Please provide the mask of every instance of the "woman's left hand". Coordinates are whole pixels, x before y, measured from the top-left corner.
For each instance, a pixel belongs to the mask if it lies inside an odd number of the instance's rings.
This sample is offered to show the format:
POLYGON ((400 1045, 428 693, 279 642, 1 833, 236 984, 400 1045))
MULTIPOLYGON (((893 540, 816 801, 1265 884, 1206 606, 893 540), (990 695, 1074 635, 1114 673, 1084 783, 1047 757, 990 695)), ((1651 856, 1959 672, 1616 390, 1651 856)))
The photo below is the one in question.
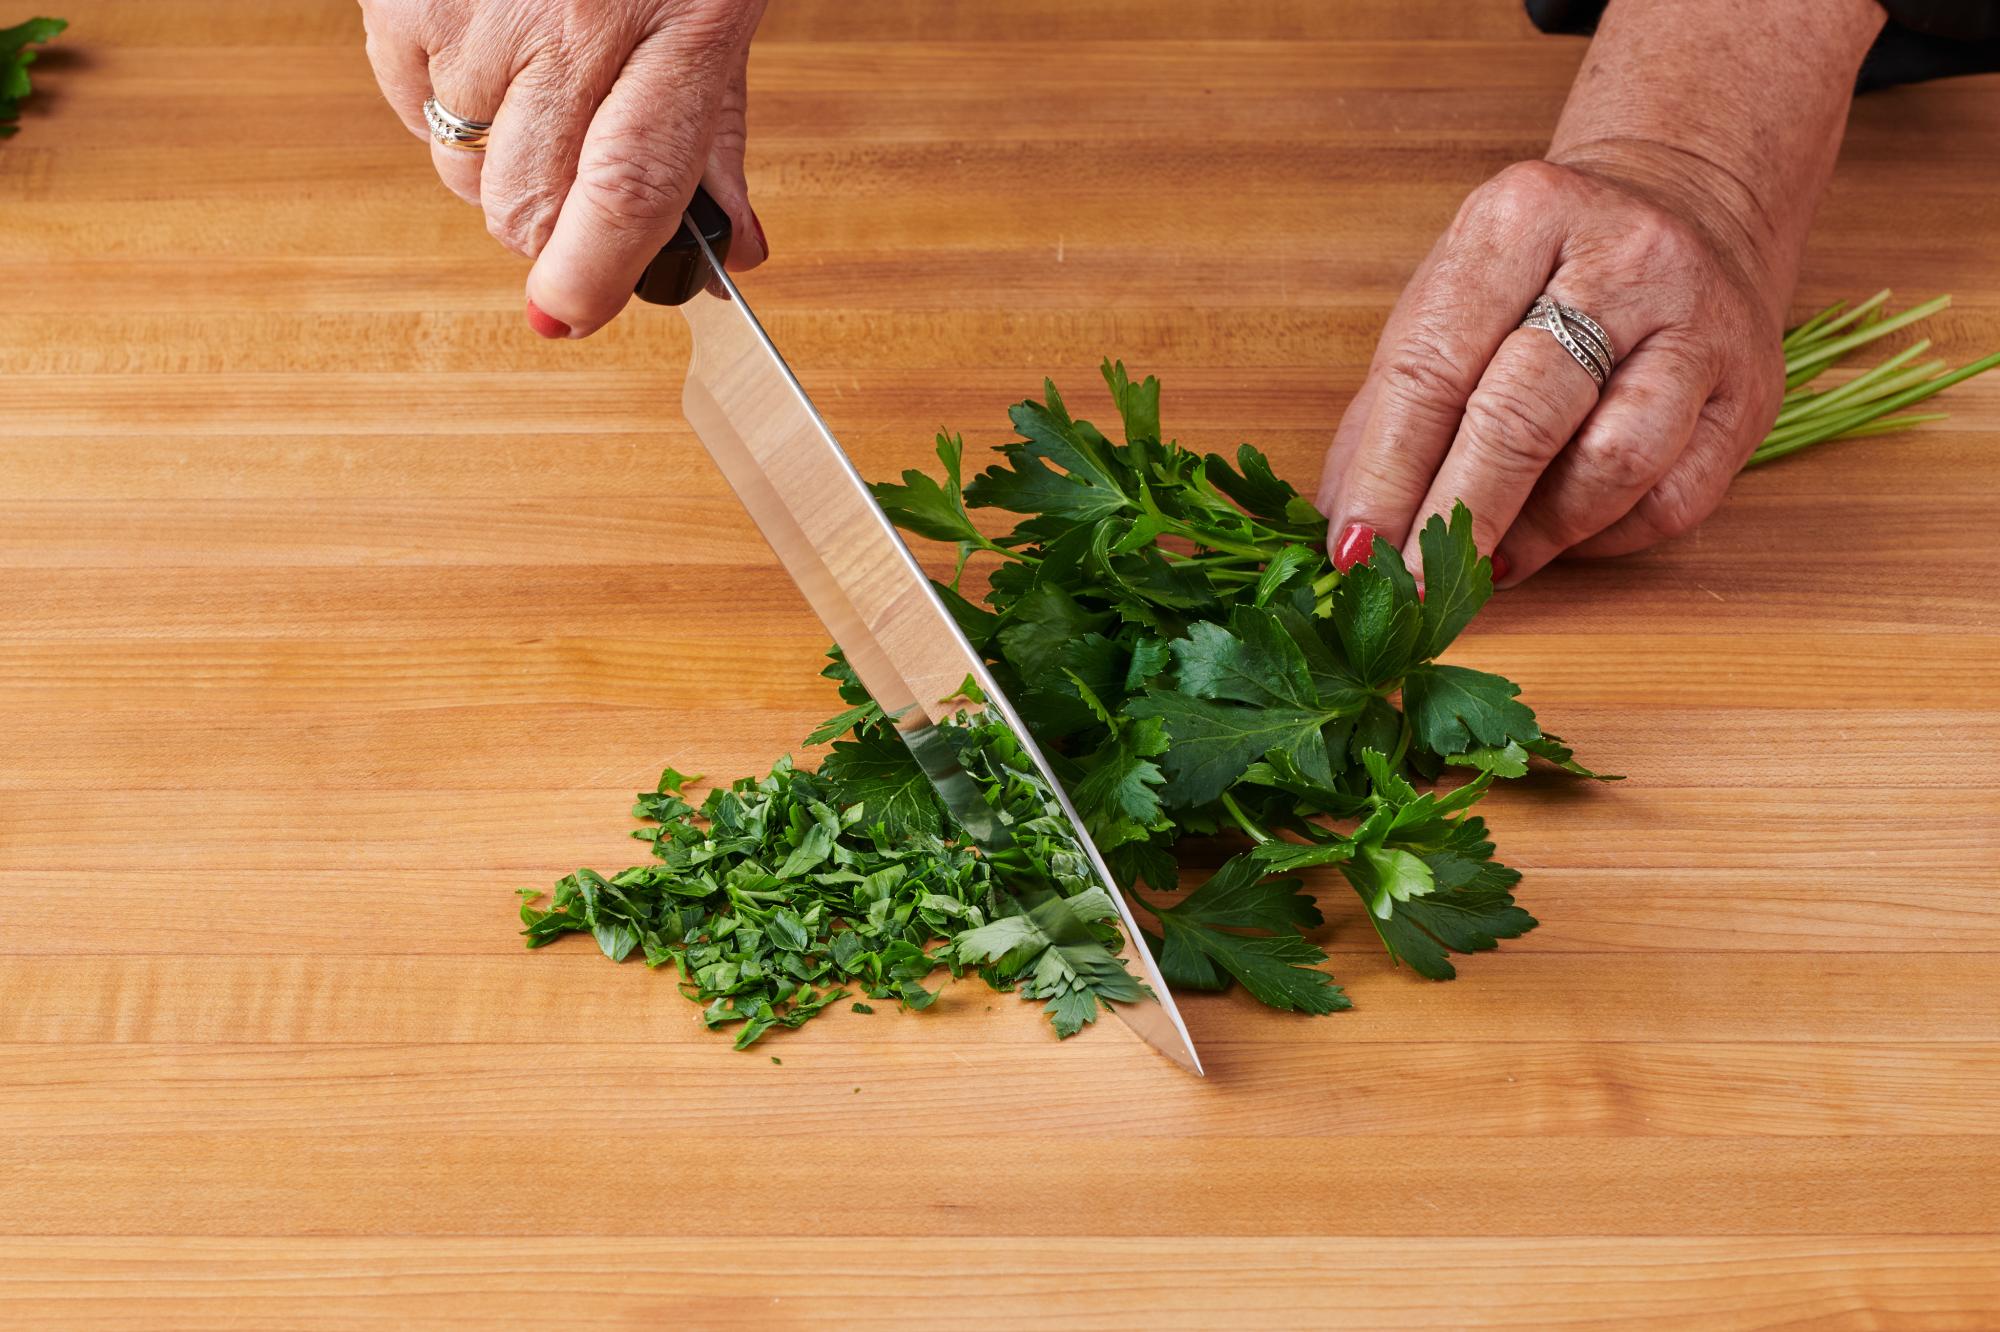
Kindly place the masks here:
POLYGON ((1688 530, 1712 511, 1775 415, 1784 384, 1778 316, 1789 294, 1763 286, 1755 260, 1670 197, 1628 182, 1609 161, 1573 166, 1537 160, 1511 166, 1472 194, 1401 295, 1364 381, 1336 431, 1320 493, 1339 565, 1364 556, 1376 535, 1400 547, 1414 570, 1416 535, 1428 518, 1462 499, 1473 513, 1476 544, 1493 557, 1498 582, 1517 583, 1566 550, 1593 556, 1625 553, 1688 530), (1518 327, 1531 304, 1543 293, 1594 318, 1610 336, 1615 368, 1601 392, 1585 368, 1546 329, 1518 327))

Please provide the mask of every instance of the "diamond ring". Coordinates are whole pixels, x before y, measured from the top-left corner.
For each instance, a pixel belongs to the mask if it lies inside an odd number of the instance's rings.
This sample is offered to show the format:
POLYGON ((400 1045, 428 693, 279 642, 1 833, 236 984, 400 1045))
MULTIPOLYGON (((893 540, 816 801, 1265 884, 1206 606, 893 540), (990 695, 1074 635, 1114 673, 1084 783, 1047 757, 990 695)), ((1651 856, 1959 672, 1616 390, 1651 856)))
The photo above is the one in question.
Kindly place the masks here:
POLYGON ((423 104, 423 114, 434 140, 443 146, 466 151, 485 151, 492 122, 471 120, 460 116, 444 108, 435 97, 427 97, 423 104))
POLYGON ((1616 362, 1609 336, 1598 322, 1576 308, 1560 304, 1545 294, 1536 299, 1519 327, 1546 330, 1591 377, 1601 390, 1616 362))

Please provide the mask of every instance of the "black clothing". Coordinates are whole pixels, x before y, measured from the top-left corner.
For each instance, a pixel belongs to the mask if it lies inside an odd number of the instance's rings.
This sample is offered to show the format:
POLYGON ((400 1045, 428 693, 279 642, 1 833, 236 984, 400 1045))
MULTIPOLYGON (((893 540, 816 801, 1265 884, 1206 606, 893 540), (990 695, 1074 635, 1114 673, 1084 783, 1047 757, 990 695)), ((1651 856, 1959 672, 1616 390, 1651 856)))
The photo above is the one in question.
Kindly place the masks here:
MULTIPOLYGON (((1860 67, 1856 91, 1943 77, 2000 70, 2000 0, 1880 0, 1890 19, 1860 67)), ((1584 34, 1593 32, 1608 0, 1525 0, 1527 12, 1537 27, 1546 32, 1584 34)))

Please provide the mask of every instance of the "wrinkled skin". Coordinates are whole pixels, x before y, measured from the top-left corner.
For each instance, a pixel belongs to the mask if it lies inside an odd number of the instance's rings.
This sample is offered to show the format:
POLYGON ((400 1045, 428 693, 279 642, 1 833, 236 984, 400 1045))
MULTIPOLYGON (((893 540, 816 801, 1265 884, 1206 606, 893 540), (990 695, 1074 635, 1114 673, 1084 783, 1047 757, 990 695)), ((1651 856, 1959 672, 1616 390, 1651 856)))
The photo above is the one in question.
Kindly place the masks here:
POLYGON ((525 285, 529 302, 549 319, 531 320, 544 335, 586 337, 622 310, 640 273, 673 232, 698 182, 731 217, 736 236, 728 261, 732 270, 754 267, 768 251, 750 203, 744 172, 747 55, 764 0, 362 0, 368 54, 384 94, 412 132, 431 143, 421 106, 428 95, 462 118, 492 122, 488 151, 479 154, 432 144, 435 168, 450 190, 482 210, 488 229, 506 248, 535 261, 525 285))
POLYGON ((1321 498, 1337 533, 1362 522, 1415 559, 1414 532, 1461 497, 1473 512, 1478 546, 1501 554, 1506 581, 1523 579, 1565 550, 1584 555, 1618 555, 1688 531, 1711 511, 1774 417, 1783 389, 1779 298, 1760 288, 1749 265, 1714 234, 1677 211, 1675 199, 1654 197, 1600 170, 1529 161, 1509 168, 1470 196, 1396 304, 1364 384, 1337 428, 1321 498), (1517 328, 1523 312, 1542 291, 1593 316, 1610 335, 1619 364, 1603 392, 1547 331, 1517 328))
POLYGON ((1502 587, 1522 581, 1559 555, 1619 555, 1689 531, 1710 514, 1774 418, 1782 395, 1781 335, 1812 216, 1837 156, 1859 63, 1885 20, 1875 0, 1617 0, 1608 8, 1582 64, 1544 159, 1511 165, 1472 193, 1396 302, 1366 377, 1336 430, 1317 498, 1330 521, 1336 564, 1363 556, 1371 532, 1415 558, 1414 535, 1430 517, 1464 500, 1502 587), (1595 318, 1610 335, 1617 363, 1603 391, 1548 331, 1517 327, 1542 292, 1595 318))

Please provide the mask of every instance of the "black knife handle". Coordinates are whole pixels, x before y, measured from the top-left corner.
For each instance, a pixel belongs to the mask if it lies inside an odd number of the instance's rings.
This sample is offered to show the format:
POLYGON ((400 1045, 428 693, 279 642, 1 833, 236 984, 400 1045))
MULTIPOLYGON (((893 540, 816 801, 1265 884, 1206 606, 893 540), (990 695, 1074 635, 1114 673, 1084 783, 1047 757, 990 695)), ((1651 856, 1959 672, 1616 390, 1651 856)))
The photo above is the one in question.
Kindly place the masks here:
POLYGON ((688 224, 697 226, 719 264, 727 258, 732 232, 730 217, 701 187, 697 186, 682 222, 672 239, 663 247, 641 275, 635 287, 635 295, 642 300, 659 305, 676 306, 686 303, 707 286, 711 272, 688 224))

